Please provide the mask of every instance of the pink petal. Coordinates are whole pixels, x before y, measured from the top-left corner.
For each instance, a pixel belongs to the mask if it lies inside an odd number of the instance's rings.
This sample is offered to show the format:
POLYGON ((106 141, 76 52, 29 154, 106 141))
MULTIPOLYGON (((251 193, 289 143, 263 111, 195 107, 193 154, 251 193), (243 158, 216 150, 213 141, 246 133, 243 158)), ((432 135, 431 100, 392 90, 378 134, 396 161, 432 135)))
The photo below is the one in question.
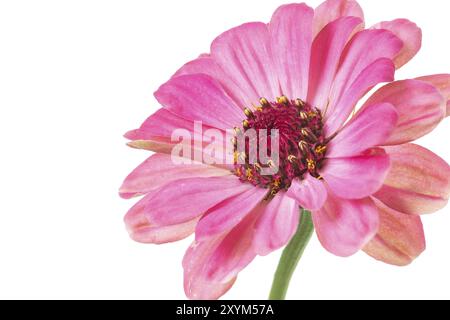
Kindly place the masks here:
MULTIPOLYGON (((155 137, 166 137, 170 138, 175 130, 182 129, 189 131, 192 135, 196 129, 193 121, 184 119, 171 112, 166 109, 160 109, 155 113, 144 121, 140 128, 126 133, 125 138, 132 140, 151 140, 155 137)), ((212 128, 208 126, 202 125, 201 128, 203 132, 212 128)), ((224 131, 222 131, 225 136, 224 131)))
POLYGON ((196 121, 200 121, 207 125, 225 130, 231 129, 240 124, 244 116, 242 111, 226 94, 218 82, 209 76, 202 74, 197 74, 193 75, 186 75, 173 78, 159 88, 155 95, 158 101, 168 110, 187 120, 196 121))
POLYGON ((199 218, 194 219, 186 222, 174 225, 156 226, 152 225, 151 221, 148 220, 145 215, 145 208, 150 198, 150 195, 140 200, 136 205, 131 208, 125 217, 125 222, 131 238, 135 241, 142 243, 161 244, 182 240, 190 236, 194 231, 199 218))
POLYGON ((224 33, 214 40, 211 47, 211 56, 238 87, 248 94, 254 104, 258 103, 259 99, 264 95, 267 99, 272 100, 281 93, 279 91, 278 81, 272 62, 271 56, 270 37, 267 25, 263 23, 248 23, 232 29, 224 33))
POLYGON ((328 200, 323 208, 312 215, 318 238, 325 249, 338 256, 345 257, 351 256, 361 249, 374 237, 377 232, 379 224, 379 218, 378 211, 372 200, 369 198, 358 200, 346 200, 337 198, 329 194, 328 200))
POLYGON ((269 26, 274 63, 275 70, 278 74, 282 93, 288 97, 306 99, 308 86, 310 57, 312 41, 312 24, 314 13, 312 9, 304 4, 292 4, 279 7, 273 16, 269 26))
POLYGON ((350 16, 357 17, 364 21, 364 16, 363 11, 359 4, 355 1, 349 0, 327 0, 317 7, 315 11, 313 28, 314 30, 314 36, 316 36, 325 26, 334 21, 340 18, 350 16))
POLYGON ((371 195, 376 192, 381 188, 390 168, 390 163, 389 156, 381 149, 374 149, 361 156, 350 158, 337 158, 327 159, 325 166, 321 173, 326 183, 336 196, 345 199, 361 199, 371 195))
POLYGON ((200 221, 196 229, 196 241, 203 241, 207 238, 213 237, 230 230, 240 223, 266 196, 268 192, 266 189, 255 187, 232 198, 226 200, 214 207, 210 209, 200 221))
POLYGON ((391 83, 381 88, 372 95, 364 105, 363 108, 373 104, 382 103, 391 103, 396 109, 399 116, 399 120, 396 129, 391 136, 385 143, 387 145, 393 145, 405 143, 413 141, 425 135, 433 130, 441 121, 444 117, 445 109, 442 96, 434 86, 418 80, 405 80, 391 83))
POLYGON ((236 278, 234 278, 227 282, 213 281, 207 279, 207 275, 205 270, 207 266, 206 264, 211 255, 223 239, 223 237, 218 237, 215 239, 193 244, 187 251, 183 260, 184 276, 184 286, 187 297, 194 300, 211 300, 218 299, 228 291, 235 282, 236 278))
POLYGON ((210 177, 231 175, 230 171, 207 165, 196 163, 190 165, 178 164, 174 164, 170 155, 164 154, 154 154, 134 170, 125 180, 120 189, 120 195, 126 199, 145 194, 153 190, 157 189, 170 182, 177 180, 194 177, 210 177))
POLYGON ((369 106, 357 114, 338 134, 329 144, 329 148, 327 152, 327 158, 333 158, 357 156, 368 149, 381 145, 388 139, 395 128, 398 120, 398 116, 396 111, 392 105, 385 103, 369 106))
POLYGON ((155 225, 172 225, 182 223, 193 219, 204 214, 209 209, 227 199, 253 188, 254 186, 242 183, 238 178, 234 176, 228 177, 194 178, 174 181, 158 189, 145 208, 147 218, 155 223, 155 225))
POLYGON ((226 235, 205 263, 205 271, 208 281, 225 283, 236 277, 238 273, 246 267, 256 256, 253 246, 254 230, 255 222, 257 218, 257 209, 251 214, 247 215, 245 219, 226 235))
POLYGON ((450 114, 450 74, 437 74, 439 75, 434 75, 426 76, 418 78, 417 79, 431 84, 436 87, 447 102, 447 106, 446 115, 449 116, 450 114))
POLYGON ((363 249, 367 254, 380 261, 397 266, 405 266, 410 264, 426 249, 425 237, 422 223, 420 217, 401 213, 392 209, 375 200, 380 217, 380 226, 377 235, 363 249))
POLYGON ((300 217, 300 209, 297 204, 284 193, 279 193, 276 197, 269 202, 263 204, 259 209, 259 217, 256 223, 253 244, 255 252, 259 255, 264 256, 287 245, 295 233, 297 229, 300 217))
POLYGON ((411 60, 418 52, 420 50, 422 42, 422 32, 420 28, 414 23, 406 19, 396 19, 396 20, 384 22, 379 23, 372 28, 377 29, 381 29, 388 30, 396 35, 403 43, 403 47, 401 51, 397 54, 394 60, 397 69, 401 67, 411 60))
POLYGON ((430 151, 417 145, 411 144, 407 144, 398 146, 385 148, 391 159, 392 167, 384 183, 383 188, 374 195, 384 203, 395 210, 411 214, 426 214, 435 212, 443 208, 448 202, 450 195, 450 166, 442 159, 430 151))
POLYGON ((373 87, 381 82, 393 81, 394 77, 395 67, 391 61, 403 46, 402 41, 389 31, 383 30, 365 30, 356 34, 346 48, 342 58, 340 67, 335 79, 330 95, 329 105, 326 112, 327 124, 330 135, 339 129, 351 113, 359 100, 373 87))
POLYGON ((202 73, 210 76, 219 82, 229 97, 232 98, 236 105, 242 108, 247 105, 251 105, 252 101, 244 91, 237 85, 231 79, 209 55, 203 55, 198 58, 194 60, 189 62, 177 71, 174 77, 177 77, 182 75, 197 74, 202 73))
MULTIPOLYGON (((223 153, 212 154, 206 149, 207 143, 199 141, 193 140, 192 139, 190 147, 190 152, 177 154, 179 153, 174 154, 174 158, 181 157, 184 159, 190 160, 196 163, 205 162, 208 160, 208 166, 213 162, 214 167, 222 168, 229 171, 233 170, 233 164, 229 163, 232 155, 227 153, 228 150, 223 150, 223 153), (206 158, 207 155, 210 158, 206 158)), ((167 154, 172 155, 174 147, 178 145, 181 141, 172 142, 171 138, 163 137, 154 137, 148 140, 137 140, 129 142, 127 145, 132 148, 150 151, 157 153, 167 154)))
POLYGON ((334 78, 338 69, 340 58, 346 44, 354 31, 363 22, 359 18, 351 17, 344 17, 330 23, 320 32, 314 41, 312 46, 310 72, 308 95, 308 100, 310 104, 323 110, 327 107, 329 95, 334 78))
POLYGON ((303 208, 312 211, 318 210, 322 207, 325 202, 327 198, 327 191, 325 186, 323 182, 315 178, 308 174, 304 180, 300 181, 297 179, 293 180, 292 184, 286 195, 293 199, 303 208))
POLYGON ((351 86, 345 93, 339 101, 335 108, 330 109, 327 113, 329 118, 325 119, 325 125, 324 129, 330 136, 338 131, 349 117, 351 112, 355 110, 355 106, 364 95, 378 83, 393 81, 395 69, 393 62, 389 59, 385 58, 381 58, 370 65, 365 69, 361 73, 351 86))

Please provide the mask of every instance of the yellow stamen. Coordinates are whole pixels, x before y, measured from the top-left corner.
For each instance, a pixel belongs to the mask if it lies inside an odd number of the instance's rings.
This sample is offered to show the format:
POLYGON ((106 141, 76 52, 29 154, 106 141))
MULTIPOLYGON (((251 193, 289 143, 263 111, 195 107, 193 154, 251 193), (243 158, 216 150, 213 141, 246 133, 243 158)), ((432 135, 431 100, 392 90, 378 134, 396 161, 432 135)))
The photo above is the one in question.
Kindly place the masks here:
POLYGON ((298 108, 303 108, 305 106, 305 102, 304 101, 300 99, 296 99, 295 104, 298 108))
POLYGON ((248 129, 250 125, 248 120, 244 120, 243 123, 243 127, 246 129, 248 129))
POLYGON ((262 107, 266 107, 270 106, 270 105, 267 99, 265 98, 261 98, 260 101, 260 105, 261 103, 262 107))
POLYGON ((277 98, 277 102, 280 104, 288 105, 289 103, 289 101, 287 97, 286 96, 282 96, 277 98))
POLYGON ((308 114, 306 112, 302 111, 299 113, 301 119, 305 121, 308 120, 308 114))
POLYGON ((249 109, 247 107, 244 111, 244 114, 249 118, 253 116, 253 112, 249 109))
POLYGON ((297 160, 297 157, 293 155, 289 155, 288 157, 288 161, 292 163, 296 160, 297 160))
POLYGON ((303 155, 306 155, 308 153, 309 147, 307 142, 305 141, 300 141, 299 144, 300 151, 301 151, 303 155))

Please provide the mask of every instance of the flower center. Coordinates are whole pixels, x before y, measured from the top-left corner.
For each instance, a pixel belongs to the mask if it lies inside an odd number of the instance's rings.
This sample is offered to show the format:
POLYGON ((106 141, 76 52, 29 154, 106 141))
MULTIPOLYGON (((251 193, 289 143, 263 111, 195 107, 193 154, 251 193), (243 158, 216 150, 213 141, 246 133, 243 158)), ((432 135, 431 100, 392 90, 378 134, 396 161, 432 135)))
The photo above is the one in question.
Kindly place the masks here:
POLYGON ((289 189, 294 178, 303 180, 307 173, 318 179, 322 179, 318 172, 322 165, 327 151, 327 141, 324 134, 322 116, 320 111, 299 99, 291 100, 284 96, 279 98, 273 103, 264 98, 260 99, 261 106, 254 111, 246 108, 245 113, 247 117, 243 122, 244 131, 236 128, 236 136, 234 140, 235 162, 235 175, 239 177, 241 181, 272 190, 270 194, 274 195, 280 191, 289 189), (271 158, 278 157, 276 174, 263 174, 265 170, 276 165, 272 160, 262 162, 260 150, 263 147, 268 149, 263 151, 271 158), (278 146, 278 155, 271 153, 276 153, 272 138, 273 132, 277 132, 278 146), (250 151, 252 150, 252 143, 256 145, 257 151, 256 161, 251 161, 250 151), (258 143, 255 143, 255 139, 251 139, 248 135, 250 131, 255 132, 258 143), (243 136, 245 140, 245 148, 238 148, 238 141, 242 141, 243 136), (261 145, 261 140, 267 139, 267 145, 261 145))

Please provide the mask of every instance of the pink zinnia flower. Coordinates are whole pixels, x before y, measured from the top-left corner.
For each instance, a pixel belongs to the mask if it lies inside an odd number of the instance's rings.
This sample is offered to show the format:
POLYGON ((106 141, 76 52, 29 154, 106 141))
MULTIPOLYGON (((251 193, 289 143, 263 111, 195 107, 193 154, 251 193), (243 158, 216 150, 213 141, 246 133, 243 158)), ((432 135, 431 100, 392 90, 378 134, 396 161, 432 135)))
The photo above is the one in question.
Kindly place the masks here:
MULTIPOLYGON (((185 292, 190 299, 218 299, 233 285, 239 272, 258 255, 266 255, 285 246, 296 232, 301 215, 299 208, 311 211, 316 233, 324 248, 337 256, 348 257, 362 249, 376 259, 395 265, 406 265, 424 251, 425 241, 420 215, 435 212, 447 204, 450 191, 450 169, 446 162, 428 150, 411 142, 429 133, 446 117, 450 104, 450 75, 438 75, 394 82, 394 72, 415 56, 421 45, 421 31, 414 23, 403 19, 380 23, 368 29, 364 28, 363 12, 355 1, 328 0, 314 10, 304 4, 284 5, 277 9, 269 23, 248 23, 225 32, 213 41, 210 52, 186 64, 156 92, 155 96, 163 108, 148 118, 140 128, 126 134, 130 146, 156 152, 128 176, 120 190, 124 198, 145 195, 126 215, 125 221, 132 238, 138 242, 159 244, 181 240, 195 233, 195 240, 184 257, 185 292), (195 138, 194 121, 202 121, 204 129, 213 128, 223 131, 234 128, 242 134, 249 129, 278 129, 280 133, 279 172, 273 176, 262 176, 259 164, 211 165, 204 164, 174 165, 170 155, 175 142, 171 141, 172 131, 180 128, 189 130, 195 138), (375 85, 390 82, 374 93, 352 117, 357 104, 375 85)), ((205 150, 194 146, 196 153, 205 150)))

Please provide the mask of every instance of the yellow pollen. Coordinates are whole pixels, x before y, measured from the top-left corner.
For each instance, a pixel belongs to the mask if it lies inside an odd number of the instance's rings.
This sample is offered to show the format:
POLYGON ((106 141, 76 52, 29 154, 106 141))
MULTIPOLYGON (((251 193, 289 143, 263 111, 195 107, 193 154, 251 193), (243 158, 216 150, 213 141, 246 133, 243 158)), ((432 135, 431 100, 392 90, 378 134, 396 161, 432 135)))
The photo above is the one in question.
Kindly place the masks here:
POLYGON ((307 162, 308 170, 313 171, 311 170, 315 170, 316 166, 316 164, 314 160, 308 159, 307 158, 307 162))
POLYGON ((247 129, 248 127, 249 129, 249 121, 248 120, 244 120, 243 123, 243 127, 247 129))
POLYGON ((263 111, 263 108, 261 107, 256 107, 256 111, 261 112, 263 111))
POLYGON ((297 157, 293 155, 289 155, 288 157, 288 161, 292 163, 293 162, 298 159, 297 158, 297 157))
POLYGON ((318 146, 319 147, 316 147, 315 151, 317 152, 315 153, 322 154, 327 150, 327 146, 318 146))
POLYGON ((287 97, 286 96, 282 96, 278 98, 277 97, 277 101, 279 104, 283 104, 288 105, 289 103, 289 101, 287 97))
POLYGON ((253 178, 253 171, 249 168, 247 169, 246 170, 246 176, 249 181, 251 181, 253 178))
POLYGON ((278 178, 274 180, 273 185, 274 189, 279 189, 281 185, 281 180, 282 179, 278 178))
POLYGON ((241 167, 238 167, 236 170, 236 174, 238 177, 242 177, 242 171, 241 167))

